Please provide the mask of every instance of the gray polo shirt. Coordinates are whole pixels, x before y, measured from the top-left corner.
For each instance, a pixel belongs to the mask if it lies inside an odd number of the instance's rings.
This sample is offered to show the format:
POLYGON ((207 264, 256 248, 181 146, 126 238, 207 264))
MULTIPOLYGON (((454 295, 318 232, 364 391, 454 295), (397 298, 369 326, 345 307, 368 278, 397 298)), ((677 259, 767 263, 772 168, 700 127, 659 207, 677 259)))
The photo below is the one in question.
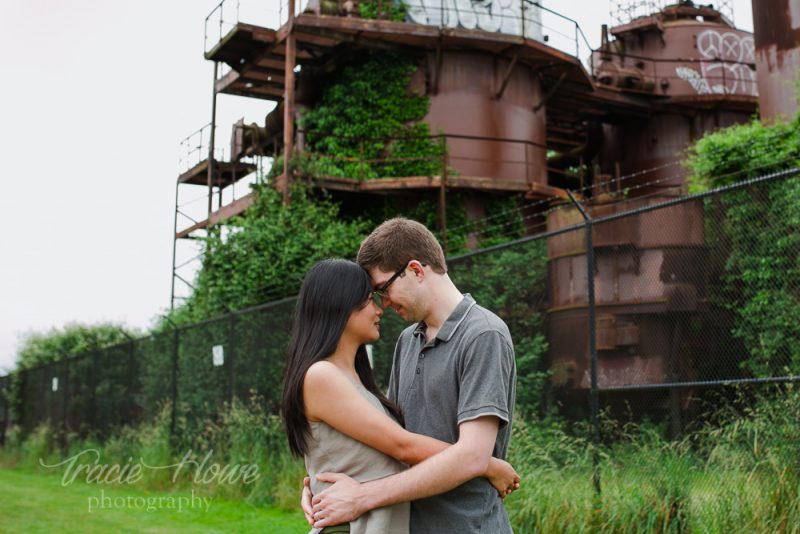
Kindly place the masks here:
MULTIPOLYGON (((459 436, 458 424, 492 414, 501 421, 493 453, 496 457, 505 458, 511 432, 511 423, 515 400, 516 368, 512 341, 506 324, 493 313, 478 305, 467 293, 430 343, 425 338, 426 325, 422 322, 405 329, 398 340, 395 350, 388 396, 400 406, 404 414, 406 427, 409 431, 426 435, 454 444, 459 436)), ((479 476, 446 493, 411 502, 411 533, 503 533, 511 531, 506 511, 496 491, 485 478, 479 476)))

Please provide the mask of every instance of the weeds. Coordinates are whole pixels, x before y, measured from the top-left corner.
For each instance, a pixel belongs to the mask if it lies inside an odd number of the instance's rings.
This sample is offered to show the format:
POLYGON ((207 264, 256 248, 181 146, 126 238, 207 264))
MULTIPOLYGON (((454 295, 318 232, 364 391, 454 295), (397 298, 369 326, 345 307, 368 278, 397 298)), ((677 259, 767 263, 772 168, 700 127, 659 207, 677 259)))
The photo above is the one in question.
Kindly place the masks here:
MULTIPOLYGON (((610 442, 596 451, 602 492, 596 494, 592 482, 594 449, 587 428, 550 417, 537 420, 516 419, 508 458, 522 475, 522 487, 505 501, 515 533, 711 533, 752 532, 800 534, 800 390, 786 387, 742 410, 739 402, 719 409, 717 415, 679 441, 665 440, 662 427, 646 423, 622 423, 606 417, 603 421, 604 437, 610 442)), ((203 429, 195 436, 182 435, 174 442, 192 445, 192 460, 198 462, 211 450, 213 463, 231 465, 256 464, 260 476, 250 484, 211 483, 198 486, 187 471, 173 483, 171 471, 152 471, 138 483, 146 489, 183 489, 192 487, 204 494, 243 500, 253 505, 271 505, 296 510, 305 469, 302 462, 290 456, 280 421, 262 408, 264 400, 254 396, 246 403, 235 402, 211 420, 191 426, 203 429)), ((73 441, 67 455, 88 447, 100 448, 104 463, 121 463, 142 457, 149 465, 170 465, 180 462, 186 451, 170 446, 170 407, 166 405, 152 422, 117 432, 101 446, 89 440, 73 441)), ((56 435, 43 426, 24 439, 15 431, 0 456, 0 463, 40 471, 39 457, 55 464, 62 455, 56 435)), ((187 425, 178 420, 178 432, 186 432, 187 425)))

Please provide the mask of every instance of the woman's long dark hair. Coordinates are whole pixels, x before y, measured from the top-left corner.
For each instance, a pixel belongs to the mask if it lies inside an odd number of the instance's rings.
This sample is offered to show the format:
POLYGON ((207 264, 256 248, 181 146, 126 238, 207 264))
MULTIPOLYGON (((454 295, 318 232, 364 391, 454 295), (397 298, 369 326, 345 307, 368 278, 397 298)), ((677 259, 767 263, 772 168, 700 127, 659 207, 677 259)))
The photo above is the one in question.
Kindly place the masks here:
MULTIPOLYGON (((328 259, 316 263, 305 276, 297 301, 293 327, 288 349, 281 409, 291 451, 298 457, 307 453, 307 439, 310 433, 310 426, 305 414, 303 395, 304 378, 311 365, 333 354, 352 312, 362 307, 373 291, 367 272, 354 262, 341 259, 328 259)), ((363 344, 356 350, 355 369, 363 385, 380 400, 384 407, 402 424, 402 416, 398 407, 386 398, 376 385, 365 348, 363 344)))

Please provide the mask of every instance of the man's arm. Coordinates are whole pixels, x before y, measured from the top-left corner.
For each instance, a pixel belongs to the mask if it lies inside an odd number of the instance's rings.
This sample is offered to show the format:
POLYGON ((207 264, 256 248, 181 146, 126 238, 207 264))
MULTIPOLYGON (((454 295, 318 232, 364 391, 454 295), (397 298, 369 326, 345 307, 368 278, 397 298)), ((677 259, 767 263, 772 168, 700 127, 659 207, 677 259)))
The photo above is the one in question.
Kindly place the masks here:
POLYGON ((473 478, 483 475, 491 458, 497 435, 499 420, 491 415, 463 422, 459 427, 459 439, 454 445, 407 470, 385 478, 360 484, 345 475, 333 473, 322 473, 316 476, 318 480, 334 484, 313 498, 314 528, 320 528, 350 521, 370 510, 402 502, 419 499, 446 492, 473 478))

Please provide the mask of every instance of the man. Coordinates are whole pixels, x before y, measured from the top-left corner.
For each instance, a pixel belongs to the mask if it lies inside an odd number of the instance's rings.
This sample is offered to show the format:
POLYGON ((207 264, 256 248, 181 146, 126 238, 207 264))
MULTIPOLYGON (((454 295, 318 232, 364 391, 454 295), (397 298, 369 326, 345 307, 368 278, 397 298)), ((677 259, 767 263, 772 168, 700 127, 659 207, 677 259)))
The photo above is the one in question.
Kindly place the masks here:
POLYGON ((472 532, 511 533, 509 521, 501 499, 488 481, 481 477, 491 456, 505 458, 510 435, 514 405, 516 372, 513 347, 507 327, 496 315, 476 304, 470 295, 462 295, 449 278, 443 252, 435 237, 422 224, 403 218, 394 218, 383 223, 361 244, 357 260, 370 274, 374 288, 384 307, 391 307, 405 320, 413 324, 404 330, 396 344, 388 395, 403 411, 408 431, 427 435, 454 444, 442 452, 396 475, 360 484, 342 474, 321 473, 317 479, 334 484, 313 497, 313 509, 309 510, 308 492, 304 499, 304 512, 313 514, 314 526, 318 528, 350 521, 369 510, 411 500, 411 533, 472 532))

